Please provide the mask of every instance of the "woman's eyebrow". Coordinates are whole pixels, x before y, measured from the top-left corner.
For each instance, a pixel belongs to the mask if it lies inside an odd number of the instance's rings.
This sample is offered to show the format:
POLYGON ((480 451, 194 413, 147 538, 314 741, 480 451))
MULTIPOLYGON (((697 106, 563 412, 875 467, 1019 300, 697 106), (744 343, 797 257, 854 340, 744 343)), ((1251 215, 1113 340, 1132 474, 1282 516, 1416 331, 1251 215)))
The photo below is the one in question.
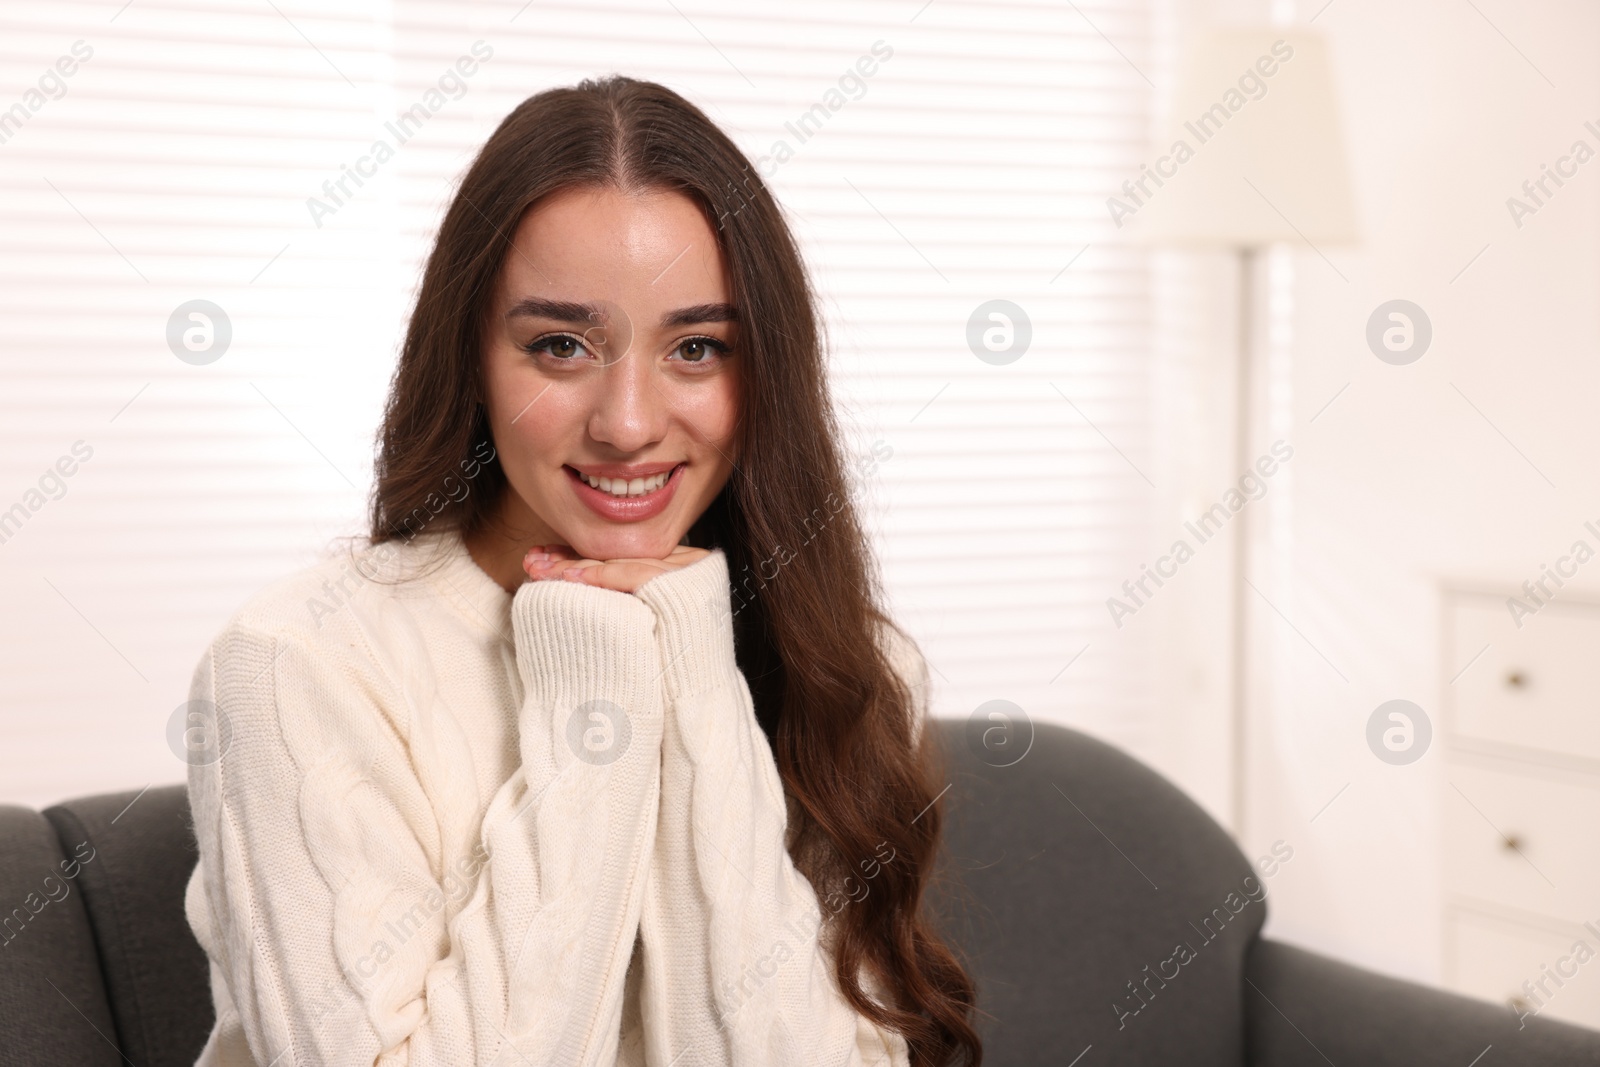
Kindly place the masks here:
MULTIPOLYGON (((534 317, 575 324, 589 324, 604 321, 607 315, 601 305, 583 302, 550 300, 544 298, 528 297, 519 301, 508 310, 507 317, 534 317)), ((685 307, 663 314, 661 325, 666 328, 715 322, 738 322, 737 308, 727 302, 714 302, 685 307)))
POLYGON ((663 315, 661 325, 668 328, 714 322, 738 322, 738 311, 732 304, 719 302, 695 305, 675 310, 663 315))
POLYGON ((538 317, 562 322, 590 324, 604 320, 604 313, 598 305, 569 301, 559 301, 530 297, 517 302, 507 311, 507 317, 538 317))

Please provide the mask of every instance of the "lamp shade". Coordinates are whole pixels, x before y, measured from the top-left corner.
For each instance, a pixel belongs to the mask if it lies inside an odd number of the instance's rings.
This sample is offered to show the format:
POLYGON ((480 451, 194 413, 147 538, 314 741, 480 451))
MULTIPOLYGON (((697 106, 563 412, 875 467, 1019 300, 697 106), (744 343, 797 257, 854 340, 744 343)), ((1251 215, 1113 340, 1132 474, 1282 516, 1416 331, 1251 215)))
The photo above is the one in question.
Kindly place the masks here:
POLYGON ((1359 238, 1332 74, 1323 38, 1313 33, 1272 28, 1218 29, 1193 38, 1182 61, 1166 134, 1134 177, 1107 204, 1113 220, 1135 240, 1150 243, 1257 247, 1280 241, 1349 245, 1359 238))

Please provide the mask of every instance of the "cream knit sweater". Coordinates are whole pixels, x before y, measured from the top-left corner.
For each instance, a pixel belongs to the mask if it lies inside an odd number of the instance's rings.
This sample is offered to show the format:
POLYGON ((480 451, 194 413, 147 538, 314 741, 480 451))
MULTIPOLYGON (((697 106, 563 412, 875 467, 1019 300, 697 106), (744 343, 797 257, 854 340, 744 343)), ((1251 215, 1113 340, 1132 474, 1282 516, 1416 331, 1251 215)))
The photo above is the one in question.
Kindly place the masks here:
MULTIPOLYGON (((905 1040, 859 1015, 838 992, 819 899, 787 854, 788 801, 734 655, 726 558, 721 551, 624 593, 562 581, 528 582, 512 596, 477 566, 453 531, 325 562, 267 588, 230 619, 197 666, 190 698, 215 704, 222 757, 190 767, 189 791, 201 858, 187 886, 186 917, 208 956, 217 1019, 199 1065, 451 1065, 908 1065, 905 1040)), ((889 654, 926 715, 927 670, 914 647, 886 629, 889 654)), ((866 879, 893 856, 861 857, 866 879)))

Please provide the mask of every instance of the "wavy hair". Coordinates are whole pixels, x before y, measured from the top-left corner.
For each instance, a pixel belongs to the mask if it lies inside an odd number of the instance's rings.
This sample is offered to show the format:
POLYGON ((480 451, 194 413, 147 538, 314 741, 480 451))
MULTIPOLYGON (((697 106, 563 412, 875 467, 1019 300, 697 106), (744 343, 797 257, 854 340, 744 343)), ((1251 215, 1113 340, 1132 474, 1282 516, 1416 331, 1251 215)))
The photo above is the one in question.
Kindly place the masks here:
POLYGON ((736 470, 689 534, 691 544, 724 549, 734 586, 736 655, 791 802, 790 855, 822 901, 849 900, 826 920, 839 987, 855 1009, 905 1037, 918 1066, 981 1062, 973 982, 922 911, 940 840, 941 814, 935 790, 943 766, 931 729, 916 741, 913 698, 888 659, 880 582, 855 508, 825 379, 823 349, 813 293, 791 232, 759 175, 729 138, 685 98, 653 82, 615 76, 534 94, 505 117, 469 168, 442 222, 411 317, 381 427, 368 534, 373 544, 414 536, 419 521, 473 535, 492 521, 505 485, 482 398, 481 327, 513 235, 526 211, 551 193, 575 186, 674 190, 696 201, 717 234, 741 323, 737 357, 744 362, 736 470), (459 497, 438 492, 470 467, 474 486, 459 497), (858 977, 864 966, 885 993, 882 1004, 868 995, 858 977))

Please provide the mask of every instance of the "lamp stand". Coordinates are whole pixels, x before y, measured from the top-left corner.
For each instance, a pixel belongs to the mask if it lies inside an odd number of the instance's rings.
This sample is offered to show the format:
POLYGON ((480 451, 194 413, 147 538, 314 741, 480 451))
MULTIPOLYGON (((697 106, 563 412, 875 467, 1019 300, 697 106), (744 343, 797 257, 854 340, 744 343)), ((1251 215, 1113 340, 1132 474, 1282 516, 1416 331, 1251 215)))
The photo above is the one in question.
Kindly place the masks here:
MULTIPOLYGON (((1249 515, 1241 513, 1239 522, 1234 524, 1232 543, 1232 639, 1230 735, 1232 793, 1230 819, 1236 839, 1244 840, 1248 787, 1248 605, 1249 515)), ((1237 248, 1239 289, 1237 362, 1234 371, 1235 391, 1233 469, 1236 474, 1249 469, 1254 392, 1254 284, 1259 250, 1248 245, 1237 248)))

